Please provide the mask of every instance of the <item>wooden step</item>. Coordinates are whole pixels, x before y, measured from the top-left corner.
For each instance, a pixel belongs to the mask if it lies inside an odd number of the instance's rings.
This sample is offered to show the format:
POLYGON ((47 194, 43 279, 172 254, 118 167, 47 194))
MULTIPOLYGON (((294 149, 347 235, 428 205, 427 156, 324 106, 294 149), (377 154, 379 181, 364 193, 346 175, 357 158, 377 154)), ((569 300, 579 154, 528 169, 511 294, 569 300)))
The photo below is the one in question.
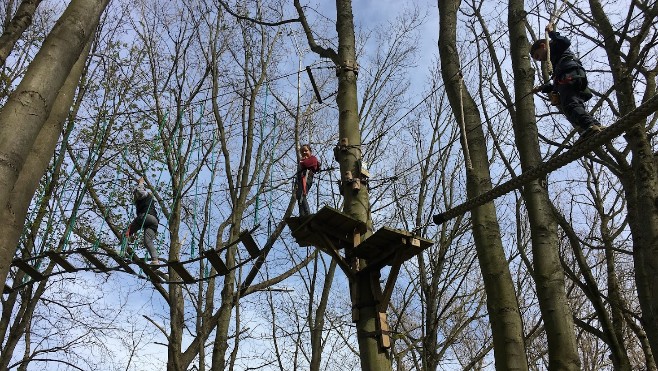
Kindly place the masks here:
POLYGON ((253 258, 257 258, 260 254, 260 250, 258 246, 250 232, 250 231, 246 230, 241 232, 238 238, 246 248, 249 254, 253 258))
POLYGON ((145 260, 141 259, 135 259, 134 261, 142 270, 151 281, 157 283, 162 283, 162 281, 160 277, 154 270, 151 265, 147 264, 145 260))
POLYGON ((225 275, 229 273, 229 271, 227 267, 221 258, 218 254, 216 250, 212 249, 210 250, 206 250, 201 253, 210 263, 215 269, 219 275, 225 275))
POLYGON ((77 268, 75 267, 70 263, 61 255, 58 252, 54 251, 47 251, 46 254, 51 260, 60 266, 64 269, 69 272, 76 272, 77 268))
POLYGON ((126 260, 115 252, 113 250, 112 252, 108 252, 108 256, 112 259, 127 273, 135 275, 137 274, 132 268, 126 260))
POLYGON ((45 276, 42 274, 36 269, 23 260, 17 259, 12 262, 12 264, 24 272, 32 278, 33 280, 38 281, 45 279, 45 276))
POLYGON ((92 264, 98 269, 103 272, 107 272, 111 270, 109 267, 102 262, 95 256, 93 252, 87 249, 80 248, 80 249, 75 250, 82 255, 92 264))
POLYGON ((196 282, 196 281, 192 275, 186 270, 183 264, 179 261, 170 261, 168 264, 181 278, 185 283, 192 283, 196 282))

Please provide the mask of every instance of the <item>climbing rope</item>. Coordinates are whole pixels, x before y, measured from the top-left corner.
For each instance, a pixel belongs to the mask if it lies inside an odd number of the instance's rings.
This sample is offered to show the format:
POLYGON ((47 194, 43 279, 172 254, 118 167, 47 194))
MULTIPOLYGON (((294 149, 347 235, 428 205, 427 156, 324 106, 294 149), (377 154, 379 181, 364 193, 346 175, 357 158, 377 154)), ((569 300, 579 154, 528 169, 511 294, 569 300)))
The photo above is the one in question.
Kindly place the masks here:
MULTIPOLYGON (((567 1, 563 0, 559 8, 555 9, 551 12, 549 11, 551 14, 549 18, 549 24, 555 27, 555 23, 557 20, 563 13, 566 9, 565 8, 567 1)), ((553 69, 552 62, 550 59, 550 39, 549 35, 548 30, 545 30, 545 36, 547 52, 547 58, 546 60, 548 73, 552 75, 553 69)))
POLYGON ((464 84, 463 79, 463 75, 459 71, 458 78, 460 106, 460 127, 462 140, 463 144, 463 148, 467 170, 472 170, 473 168, 469 150, 468 144, 466 127, 464 114, 463 93, 463 86, 464 84))

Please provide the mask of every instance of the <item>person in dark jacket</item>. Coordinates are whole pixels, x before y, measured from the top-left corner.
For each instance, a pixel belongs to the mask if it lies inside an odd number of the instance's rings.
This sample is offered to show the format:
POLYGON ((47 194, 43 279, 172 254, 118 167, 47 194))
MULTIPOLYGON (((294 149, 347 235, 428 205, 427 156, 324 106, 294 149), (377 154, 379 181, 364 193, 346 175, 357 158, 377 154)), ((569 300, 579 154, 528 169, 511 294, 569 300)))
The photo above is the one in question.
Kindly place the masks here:
POLYGON ((299 216, 305 216, 310 214, 310 209, 307 200, 307 193, 312 184, 314 175, 319 169, 319 161, 312 153, 311 148, 309 144, 305 144, 300 147, 301 160, 298 165, 298 170, 296 174, 295 185, 295 193, 299 208, 299 216))
POLYGON ((550 95, 552 104, 558 106, 571 124, 576 127, 582 137, 601 131, 601 124, 589 112, 583 103, 592 98, 592 94, 588 87, 586 73, 580 61, 569 48, 571 44, 570 40, 553 30, 553 26, 550 22, 546 27, 550 40, 550 48, 546 45, 546 39, 537 40, 531 47, 530 52, 532 58, 538 61, 546 61, 548 57, 548 50, 550 49, 550 59, 554 70, 552 75, 553 81, 539 86, 533 89, 534 93, 541 92, 550 95))
POLYGON ((125 234, 127 238, 132 238, 140 229, 144 229, 143 236, 143 240, 144 246, 148 251, 151 256, 151 264, 159 264, 158 252, 154 245, 154 240, 157 234, 158 220, 153 196, 146 190, 143 177, 139 177, 138 184, 133 191, 133 199, 136 209, 136 216, 128 228, 125 234))

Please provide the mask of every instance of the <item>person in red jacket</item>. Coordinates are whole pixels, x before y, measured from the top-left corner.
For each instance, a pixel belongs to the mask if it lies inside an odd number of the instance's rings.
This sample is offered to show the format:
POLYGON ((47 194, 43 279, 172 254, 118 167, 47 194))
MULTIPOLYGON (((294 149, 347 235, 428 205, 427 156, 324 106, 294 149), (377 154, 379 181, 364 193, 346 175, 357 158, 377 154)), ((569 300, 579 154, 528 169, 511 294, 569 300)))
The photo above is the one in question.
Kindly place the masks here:
POLYGON ((313 154, 309 144, 305 144, 300 147, 301 159, 299 163, 295 181, 295 194, 299 208, 299 217, 310 215, 310 209, 307 200, 307 193, 312 184, 314 175, 319 169, 319 161, 313 154))

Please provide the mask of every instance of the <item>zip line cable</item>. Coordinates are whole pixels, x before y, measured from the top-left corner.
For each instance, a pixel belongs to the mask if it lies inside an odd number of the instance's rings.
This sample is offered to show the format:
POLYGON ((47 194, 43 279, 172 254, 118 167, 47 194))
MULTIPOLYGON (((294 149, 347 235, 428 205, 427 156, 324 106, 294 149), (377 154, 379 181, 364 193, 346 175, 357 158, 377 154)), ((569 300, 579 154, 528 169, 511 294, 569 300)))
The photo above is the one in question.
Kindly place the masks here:
MULTIPOLYGON (((184 107, 188 107, 207 102, 217 98, 239 93, 245 89, 235 89, 233 90, 219 94, 215 97, 211 96, 206 98, 185 103, 181 105, 172 105, 167 107, 138 109, 137 110, 118 112, 113 114, 112 116, 122 116, 133 115, 141 113, 148 113, 157 112, 160 110, 170 110, 174 108, 184 107)), ((275 81, 276 81, 296 75, 307 70, 303 69, 298 71, 275 77, 264 82, 268 84, 275 81)), ((90 116, 79 117, 78 120, 99 119, 100 115, 90 116)), ((309 67, 312 69, 327 69, 332 67, 318 66, 320 67, 309 67)), ((205 88, 198 91, 201 92, 209 90, 212 88, 205 88)))

